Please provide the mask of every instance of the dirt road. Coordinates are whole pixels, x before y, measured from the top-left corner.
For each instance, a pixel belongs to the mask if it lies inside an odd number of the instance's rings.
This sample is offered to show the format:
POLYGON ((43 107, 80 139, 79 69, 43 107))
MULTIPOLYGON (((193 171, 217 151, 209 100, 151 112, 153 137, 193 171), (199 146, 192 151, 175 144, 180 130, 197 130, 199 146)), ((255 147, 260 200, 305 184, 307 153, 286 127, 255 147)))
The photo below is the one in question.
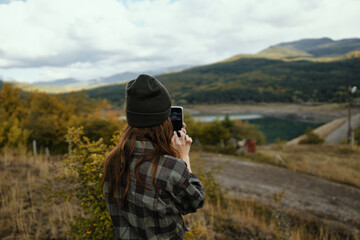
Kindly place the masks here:
MULTIPOLYGON (((342 118, 336 119, 323 125, 319 127, 314 130, 314 133, 318 134, 321 138, 324 138, 326 144, 333 145, 338 145, 340 144, 348 138, 348 119, 346 117, 342 118)), ((351 117, 351 123, 352 129, 357 129, 360 125, 360 113, 355 115, 351 117)), ((295 145, 299 144, 299 142, 307 136, 303 135, 302 135, 298 137, 287 142, 287 145, 295 145)))
POLYGON ((199 156, 209 164, 223 164, 223 170, 216 176, 220 183, 233 195, 249 198, 268 204, 275 204, 273 198, 273 194, 278 194, 284 191, 281 203, 282 207, 304 213, 308 213, 334 222, 346 224, 348 226, 354 226, 360 230, 360 189, 328 181, 323 179, 277 167, 269 166, 256 163, 243 161, 239 159, 231 157, 212 154, 204 153, 199 156))
MULTIPOLYGON (((329 144, 334 145, 341 144, 341 142, 347 139, 348 131, 348 123, 347 121, 338 128, 332 132, 325 138, 325 142, 329 144)), ((352 129, 356 129, 356 128, 360 127, 360 114, 357 114, 351 118, 351 123, 352 129)))

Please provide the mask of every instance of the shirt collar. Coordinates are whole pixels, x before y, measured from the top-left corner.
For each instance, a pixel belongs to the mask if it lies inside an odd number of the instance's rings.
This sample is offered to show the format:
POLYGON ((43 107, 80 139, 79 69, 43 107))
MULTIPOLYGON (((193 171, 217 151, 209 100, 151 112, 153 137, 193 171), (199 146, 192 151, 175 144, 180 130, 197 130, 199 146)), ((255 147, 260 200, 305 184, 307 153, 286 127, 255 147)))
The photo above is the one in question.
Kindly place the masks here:
POLYGON ((136 141, 135 144, 135 148, 134 153, 143 153, 145 149, 146 150, 150 150, 154 149, 154 148, 151 142, 149 141, 136 141))

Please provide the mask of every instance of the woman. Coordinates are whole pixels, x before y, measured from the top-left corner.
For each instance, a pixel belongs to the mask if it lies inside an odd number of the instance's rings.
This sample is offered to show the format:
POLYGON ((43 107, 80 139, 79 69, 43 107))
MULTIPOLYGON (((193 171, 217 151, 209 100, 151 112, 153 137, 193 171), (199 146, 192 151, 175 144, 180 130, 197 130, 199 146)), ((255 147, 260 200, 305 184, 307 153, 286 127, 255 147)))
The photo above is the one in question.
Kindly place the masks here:
POLYGON ((115 239, 184 239, 185 227, 182 215, 193 212, 202 207, 205 198, 201 183, 195 175, 191 173, 189 153, 192 140, 186 133, 185 125, 179 132, 180 138, 173 130, 172 124, 169 118, 171 107, 171 102, 169 94, 165 87, 156 79, 147 75, 140 75, 137 79, 130 81, 126 87, 126 116, 128 125, 125 129, 121 139, 118 144, 111 152, 105 162, 103 183, 107 207, 113 223, 115 239))

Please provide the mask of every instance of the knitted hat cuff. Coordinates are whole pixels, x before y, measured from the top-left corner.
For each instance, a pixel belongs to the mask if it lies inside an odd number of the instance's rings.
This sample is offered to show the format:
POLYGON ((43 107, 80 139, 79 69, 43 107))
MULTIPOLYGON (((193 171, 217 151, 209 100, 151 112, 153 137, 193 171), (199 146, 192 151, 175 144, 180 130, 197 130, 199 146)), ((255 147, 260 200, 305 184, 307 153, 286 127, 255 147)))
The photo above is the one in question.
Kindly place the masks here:
POLYGON ((162 115, 170 113, 171 109, 171 107, 169 107, 166 111, 159 113, 151 113, 145 112, 147 113, 138 112, 130 111, 126 109, 125 108, 126 112, 127 113, 133 114, 141 116, 142 115, 152 115, 150 116, 162 115))
POLYGON ((165 112, 159 113, 148 113, 134 112, 127 110, 126 111, 126 115, 128 124, 133 127, 141 128, 158 126, 164 122, 169 118, 171 110, 170 106, 165 112))

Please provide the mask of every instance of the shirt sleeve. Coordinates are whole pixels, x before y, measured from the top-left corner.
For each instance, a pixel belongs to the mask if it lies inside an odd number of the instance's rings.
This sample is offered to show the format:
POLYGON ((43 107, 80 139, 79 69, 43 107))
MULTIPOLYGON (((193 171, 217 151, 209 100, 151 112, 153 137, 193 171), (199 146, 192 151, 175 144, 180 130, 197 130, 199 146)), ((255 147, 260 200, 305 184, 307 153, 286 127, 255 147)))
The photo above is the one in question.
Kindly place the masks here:
POLYGON ((193 174, 189 172, 187 168, 185 168, 181 175, 180 179, 174 187, 173 190, 173 195, 180 211, 184 215, 188 213, 195 212, 204 205, 205 195, 202 185, 199 179, 193 174))

